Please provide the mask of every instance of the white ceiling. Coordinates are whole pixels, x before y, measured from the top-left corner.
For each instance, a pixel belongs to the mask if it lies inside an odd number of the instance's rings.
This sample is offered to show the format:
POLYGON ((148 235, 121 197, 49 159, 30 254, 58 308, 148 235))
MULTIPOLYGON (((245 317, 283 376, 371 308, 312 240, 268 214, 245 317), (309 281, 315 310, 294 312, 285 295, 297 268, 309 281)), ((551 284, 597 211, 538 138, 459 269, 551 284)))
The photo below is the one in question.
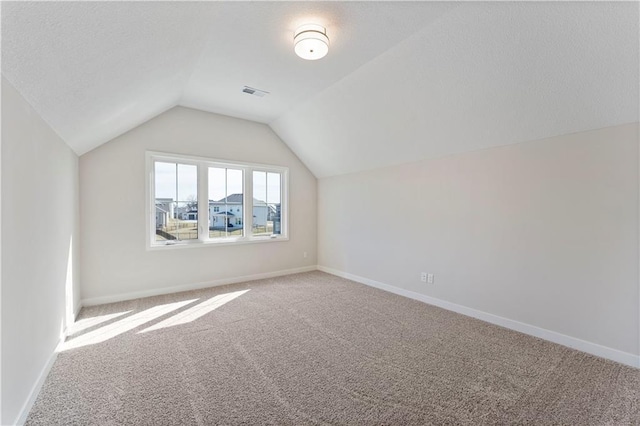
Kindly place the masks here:
POLYGON ((321 177, 617 124, 638 121, 638 3, 544 3, 318 2, 2 2, 2 73, 76 152, 82 154, 178 104, 269 124, 318 177, 321 177), (320 61, 306 62, 293 55, 292 34, 298 25, 312 21, 325 25, 332 44, 329 55, 320 61), (271 92, 262 99, 241 93, 244 84, 271 92))
POLYGON ((455 5, 415 3, 268 2, 2 2, 2 72, 42 116, 78 154, 84 153, 178 104, 262 122, 269 122, 297 103, 322 90, 418 30, 455 5), (296 27, 310 20, 324 24, 331 40, 331 54, 325 59, 311 63, 293 55, 293 34, 296 27), (269 91, 269 95, 260 99, 241 92, 245 85, 269 91))
POLYGON ((250 2, 215 4, 216 13, 215 24, 209 28, 207 44, 183 94, 181 105, 267 123, 277 118, 290 108, 328 87, 422 28, 456 5, 450 4, 405 3, 312 2, 250 2), (293 34, 297 27, 310 21, 319 23, 327 28, 331 46, 329 55, 320 61, 305 61, 293 54, 293 34), (261 100, 239 93, 244 85, 268 91, 269 95, 261 100))
POLYGON ((470 3, 453 10, 311 99, 298 105, 270 125, 317 177, 329 176, 536 139, 638 121, 639 78, 638 3, 556 3, 470 3))

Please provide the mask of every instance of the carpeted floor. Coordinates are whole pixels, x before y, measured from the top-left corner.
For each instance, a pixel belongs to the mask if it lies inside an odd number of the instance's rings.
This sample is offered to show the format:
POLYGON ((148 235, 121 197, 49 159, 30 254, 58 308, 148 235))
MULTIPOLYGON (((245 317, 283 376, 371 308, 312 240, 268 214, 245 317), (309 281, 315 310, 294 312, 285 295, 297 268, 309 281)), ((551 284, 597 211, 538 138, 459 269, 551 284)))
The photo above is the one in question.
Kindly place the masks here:
POLYGON ((640 371, 635 369, 320 272, 313 272, 258 281, 100 306, 83 309, 67 349, 60 353, 27 420, 28 425, 89 424, 93 425, 334 424, 372 425, 449 424, 501 424, 640 425, 640 371))

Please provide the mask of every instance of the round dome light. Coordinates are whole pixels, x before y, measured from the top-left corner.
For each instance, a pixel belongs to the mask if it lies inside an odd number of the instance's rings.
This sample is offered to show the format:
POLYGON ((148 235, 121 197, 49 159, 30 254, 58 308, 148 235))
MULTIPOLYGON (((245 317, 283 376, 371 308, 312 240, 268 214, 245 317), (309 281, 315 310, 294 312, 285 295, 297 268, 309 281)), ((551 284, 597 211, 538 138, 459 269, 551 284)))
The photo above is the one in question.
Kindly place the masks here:
POLYGON ((294 49, 296 54, 300 57, 306 60, 315 60, 323 58, 328 53, 329 47, 329 40, 326 34, 326 29, 320 25, 310 24, 301 26, 295 31, 294 40, 294 49))

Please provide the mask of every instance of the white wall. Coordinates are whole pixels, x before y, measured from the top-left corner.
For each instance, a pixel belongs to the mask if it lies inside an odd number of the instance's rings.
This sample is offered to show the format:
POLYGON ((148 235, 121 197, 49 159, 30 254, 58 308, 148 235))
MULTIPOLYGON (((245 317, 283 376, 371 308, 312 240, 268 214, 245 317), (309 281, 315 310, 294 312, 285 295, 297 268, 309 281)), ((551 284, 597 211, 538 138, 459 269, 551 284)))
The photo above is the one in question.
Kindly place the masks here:
POLYGON ((71 150, 35 112, 3 76, 2 81, 2 250, 2 417, 1 424, 14 424, 30 399, 33 390, 46 372, 67 321, 67 316, 79 307, 78 256, 77 244, 78 228, 78 158, 71 150))
POLYGON ((450 156, 431 160, 318 180, 318 215, 319 265, 532 325, 630 354, 638 354, 639 315, 638 274, 638 127, 637 123, 450 156), (420 271, 435 273, 435 285, 420 283, 420 271))
POLYGON ((176 107, 131 131, 80 157, 80 181, 82 253, 82 298, 90 303, 105 301, 138 294, 147 294, 177 287, 312 266, 316 264, 316 179, 288 148, 266 125, 181 107, 176 107), (147 229, 145 223, 145 154, 147 150, 290 167, 289 196, 290 204, 289 241, 228 246, 210 246, 147 251, 145 247, 147 229))

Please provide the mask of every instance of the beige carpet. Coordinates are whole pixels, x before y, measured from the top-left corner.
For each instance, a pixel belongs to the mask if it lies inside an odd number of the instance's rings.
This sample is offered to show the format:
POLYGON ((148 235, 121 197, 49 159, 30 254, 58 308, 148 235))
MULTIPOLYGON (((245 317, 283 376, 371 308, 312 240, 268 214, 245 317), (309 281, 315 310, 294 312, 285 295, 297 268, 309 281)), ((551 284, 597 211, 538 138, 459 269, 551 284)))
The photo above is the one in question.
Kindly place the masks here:
POLYGON ((28 425, 89 424, 93 425, 334 424, 372 425, 447 424, 520 424, 617 425, 640 424, 640 374, 638 370, 323 273, 313 272, 234 285, 87 308, 81 311, 78 327, 88 327, 69 338, 69 349, 59 355, 27 420, 28 425))

